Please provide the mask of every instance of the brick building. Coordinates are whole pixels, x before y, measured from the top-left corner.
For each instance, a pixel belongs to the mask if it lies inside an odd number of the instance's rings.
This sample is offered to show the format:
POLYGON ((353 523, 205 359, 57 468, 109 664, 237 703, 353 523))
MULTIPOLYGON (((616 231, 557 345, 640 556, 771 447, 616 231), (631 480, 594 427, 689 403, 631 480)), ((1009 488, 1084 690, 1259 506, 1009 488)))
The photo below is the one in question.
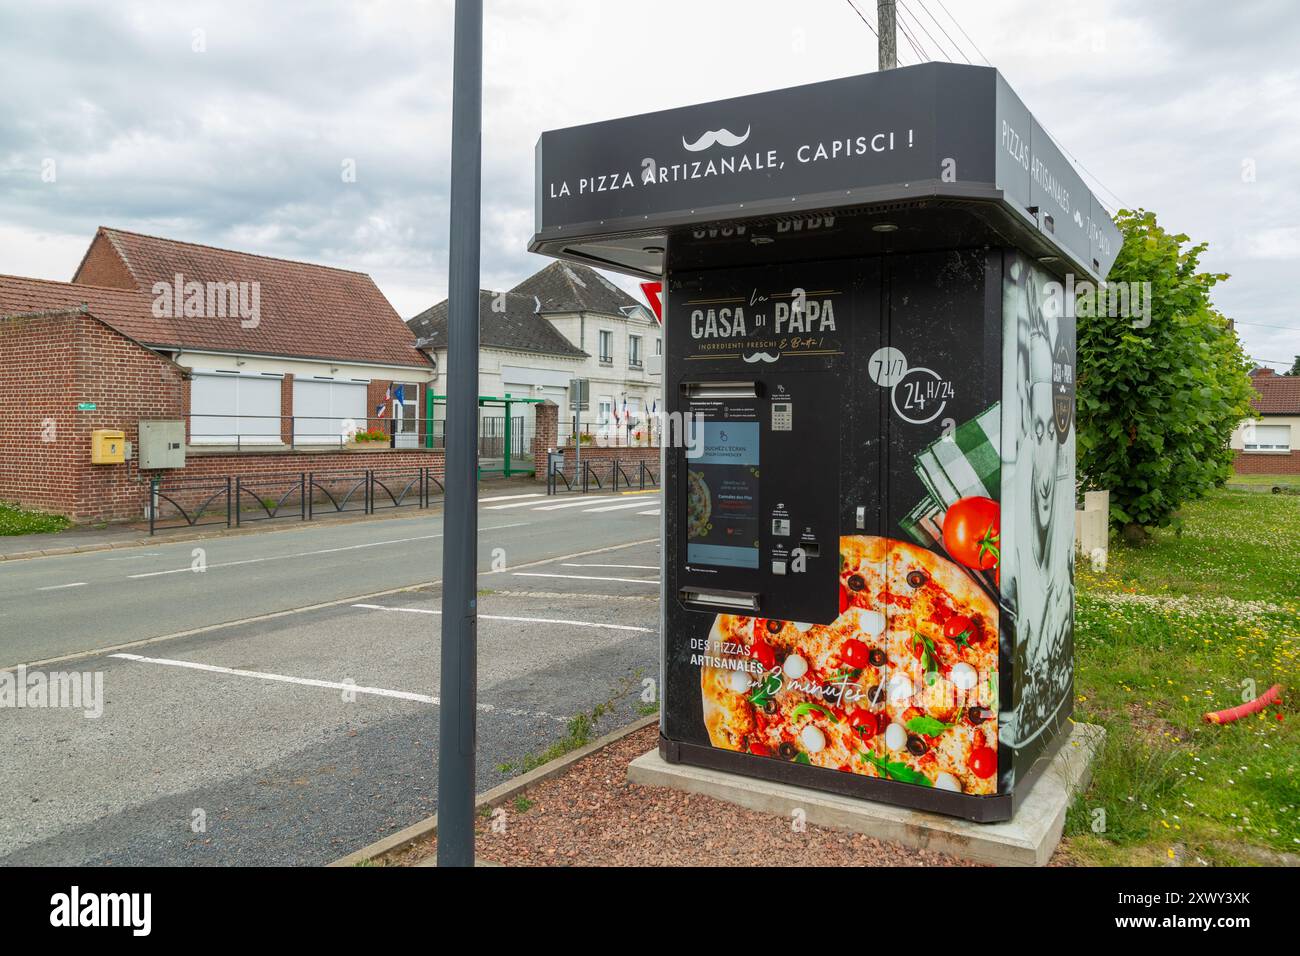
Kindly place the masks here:
POLYGON ((98 429, 118 429, 135 446, 141 420, 183 421, 187 463, 171 477, 427 466, 441 474, 442 454, 428 433, 421 406, 434 369, 406 325, 366 274, 100 228, 70 284, 0 275, 0 499, 65 513, 77 520, 142 518, 152 476, 134 462, 91 464, 91 434, 98 429), (368 428, 388 431, 388 440, 356 449, 349 437, 368 428))
POLYGON ((1231 447, 1236 450, 1234 468, 1238 474, 1273 474, 1300 475, 1300 376, 1279 375, 1269 368, 1257 368, 1250 375, 1257 394, 1251 402, 1255 415, 1237 428, 1231 439, 1231 447))

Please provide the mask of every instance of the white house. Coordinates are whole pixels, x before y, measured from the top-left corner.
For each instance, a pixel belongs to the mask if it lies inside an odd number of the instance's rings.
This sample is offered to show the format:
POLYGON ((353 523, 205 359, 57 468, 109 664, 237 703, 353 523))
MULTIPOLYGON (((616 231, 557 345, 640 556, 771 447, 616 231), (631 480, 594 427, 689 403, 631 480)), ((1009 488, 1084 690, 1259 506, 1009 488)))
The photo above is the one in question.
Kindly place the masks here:
MULTIPOLYGON (((507 292, 479 290, 480 335, 479 394, 483 396, 548 399, 559 405, 560 435, 566 439, 572 431, 573 413, 568 392, 570 380, 584 378, 589 381, 589 409, 581 413, 582 430, 595 433, 602 430, 620 440, 646 441, 649 415, 661 406, 662 330, 649 308, 592 269, 582 266, 555 261, 507 292)), ((446 394, 447 304, 445 300, 407 321, 424 351, 434 360, 436 371, 432 387, 437 394, 446 394)), ((500 410, 484 409, 483 418, 501 414, 500 410)))

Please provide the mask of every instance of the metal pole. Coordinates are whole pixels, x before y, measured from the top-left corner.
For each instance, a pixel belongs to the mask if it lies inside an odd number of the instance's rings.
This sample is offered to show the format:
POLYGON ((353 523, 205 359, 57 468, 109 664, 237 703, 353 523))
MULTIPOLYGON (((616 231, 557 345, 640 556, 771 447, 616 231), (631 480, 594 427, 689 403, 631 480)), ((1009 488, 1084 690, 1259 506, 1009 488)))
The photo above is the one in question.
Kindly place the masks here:
POLYGON ((511 403, 508 399, 505 403, 504 434, 503 477, 507 478, 511 476, 511 443, 512 438, 511 427, 511 403))
POLYGON ((877 0, 878 26, 878 68, 882 71, 897 68, 896 15, 896 0, 877 0))
POLYGON ((439 866, 474 866, 474 830, 477 660, 476 631, 477 444, 479 239, 480 233, 482 0, 456 0, 455 10, 449 258, 446 449, 438 787, 438 862, 439 866))

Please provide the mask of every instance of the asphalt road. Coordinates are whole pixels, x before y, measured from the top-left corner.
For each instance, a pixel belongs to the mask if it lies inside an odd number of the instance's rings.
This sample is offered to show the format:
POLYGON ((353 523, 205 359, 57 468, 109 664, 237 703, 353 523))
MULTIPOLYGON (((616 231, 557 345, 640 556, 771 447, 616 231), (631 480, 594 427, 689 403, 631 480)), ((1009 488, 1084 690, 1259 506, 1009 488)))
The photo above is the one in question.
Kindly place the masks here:
MULTIPOLYGON (((441 579, 442 513, 417 511, 412 517, 350 523, 319 522, 267 533, 0 563, 0 667, 42 661, 219 624, 441 579)), ((548 557, 657 535, 657 519, 639 512, 657 509, 657 495, 591 496, 588 504, 572 498, 514 497, 480 501, 479 570, 490 571, 494 558, 516 565, 548 557)))
MULTIPOLYGON (((27 561, 0 566, 0 645, 6 665, 83 655, 35 670, 72 672, 102 682, 102 716, 88 717, 75 708, 0 708, 0 864, 321 864, 435 812, 440 598, 437 587, 366 596, 439 578, 441 519, 423 516, 27 561), (205 549, 206 571, 190 570, 194 547, 205 549)), ((564 738, 570 718, 605 705, 596 733, 627 723, 642 711, 643 682, 658 675, 658 496, 513 500, 480 503, 479 741, 478 790, 486 790, 518 771, 506 768, 564 738)))

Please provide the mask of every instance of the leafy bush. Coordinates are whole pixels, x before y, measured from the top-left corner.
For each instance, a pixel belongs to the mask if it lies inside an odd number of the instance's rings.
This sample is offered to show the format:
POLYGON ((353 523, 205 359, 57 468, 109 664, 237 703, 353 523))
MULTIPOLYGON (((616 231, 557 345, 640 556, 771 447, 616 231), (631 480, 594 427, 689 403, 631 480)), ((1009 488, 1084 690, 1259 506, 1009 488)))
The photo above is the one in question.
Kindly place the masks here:
POLYGON ((390 437, 388 433, 380 429, 371 429, 366 431, 359 431, 354 435, 354 440, 358 442, 387 442, 390 437))
POLYGON ((1152 212, 1120 210, 1116 221, 1125 239, 1107 282, 1150 282, 1150 323, 1143 328, 1130 317, 1080 314, 1078 326, 1078 471, 1085 488, 1111 491, 1111 519, 1132 539, 1143 539, 1148 528, 1176 524, 1179 506, 1204 495, 1229 477, 1233 453, 1227 444, 1232 431, 1249 413, 1253 389, 1248 376, 1251 365, 1227 319, 1211 306, 1209 289, 1229 276, 1197 271, 1206 243, 1186 247, 1188 235, 1166 233, 1152 212))

